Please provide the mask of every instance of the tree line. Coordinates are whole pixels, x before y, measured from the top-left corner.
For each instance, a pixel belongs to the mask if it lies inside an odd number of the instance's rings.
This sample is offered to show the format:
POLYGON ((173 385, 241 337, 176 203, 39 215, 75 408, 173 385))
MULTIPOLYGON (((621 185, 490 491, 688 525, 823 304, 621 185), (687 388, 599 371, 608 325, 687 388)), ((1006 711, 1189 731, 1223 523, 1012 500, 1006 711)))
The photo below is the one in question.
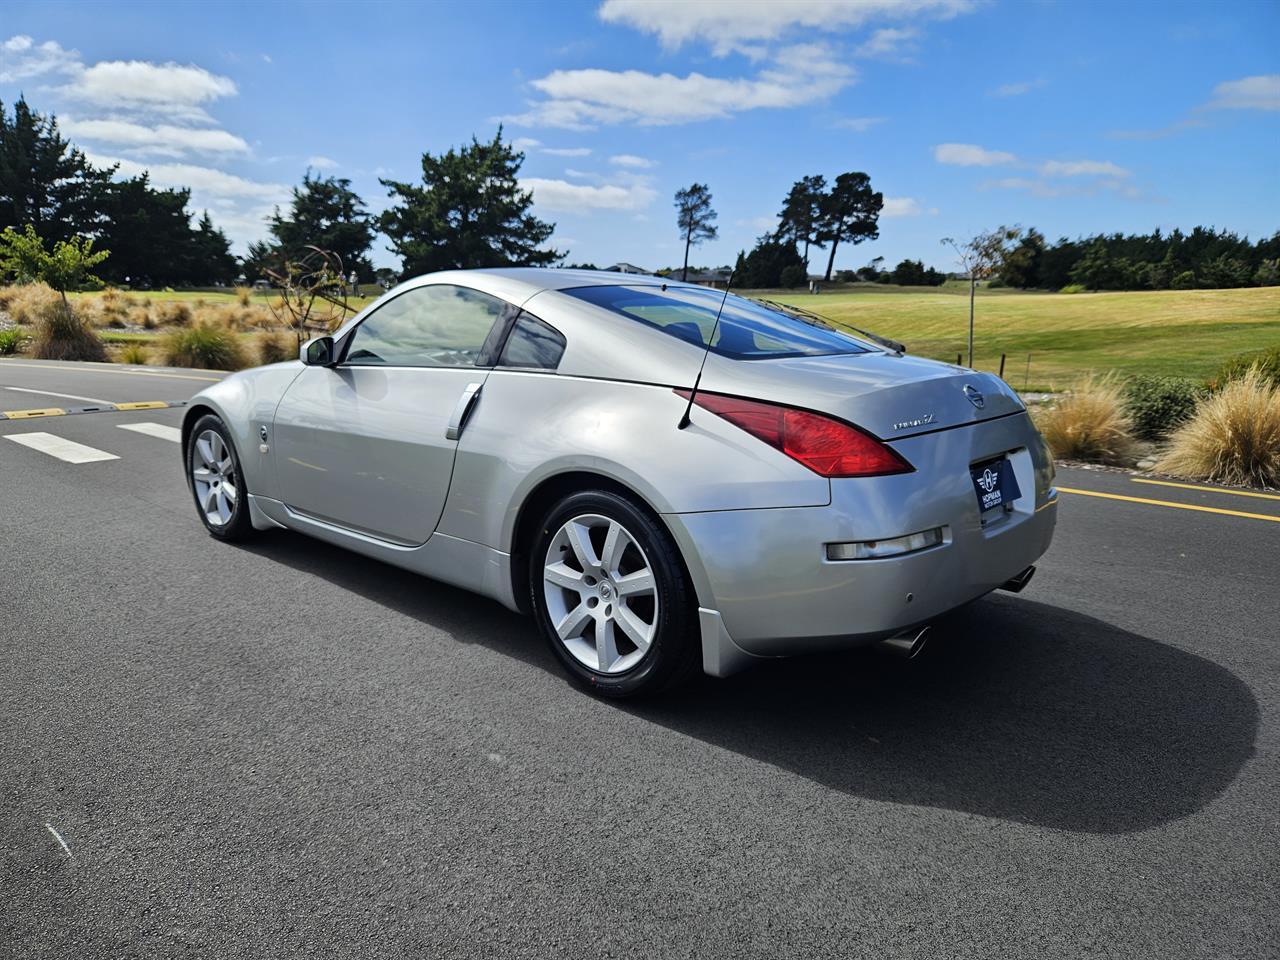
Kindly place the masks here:
MULTIPOLYGON (((232 256, 227 238, 204 210, 198 218, 189 210, 191 190, 153 187, 147 174, 120 178, 117 166, 98 168, 60 134, 56 117, 40 115, 20 97, 11 112, 0 102, 0 231, 30 227, 49 247, 79 237, 110 253, 98 270, 105 282, 138 286, 208 286, 280 274, 284 263, 314 246, 338 255, 345 273, 367 282, 376 275, 369 257, 376 234, 382 234, 402 263, 402 278, 444 269, 504 266, 549 266, 562 262, 565 254, 547 245, 556 227, 532 214, 533 196, 517 177, 525 156, 505 140, 500 126, 491 140, 471 142, 438 155, 422 153, 420 177, 409 181, 379 179, 393 204, 375 217, 347 179, 306 172, 285 206, 268 219, 265 238, 251 244, 244 259, 232 256)), ((990 275, 1013 287, 1055 289, 1071 285, 1100 290, 1230 287, 1280 283, 1280 233, 1254 243, 1231 232, 1197 227, 1189 233, 1111 234, 1047 243, 1042 232, 1004 227, 990 275)), ((738 253, 734 285, 759 288, 801 286, 809 280, 813 251, 825 251, 824 280, 889 282, 905 285, 937 285, 946 274, 910 258, 887 270, 879 257, 856 271, 834 271, 837 250, 878 238, 884 199, 865 172, 848 171, 829 181, 820 173, 799 178, 783 198, 776 229, 759 237, 751 250, 738 253)), ((710 187, 698 182, 675 193, 676 222, 685 252, 679 275, 687 276, 690 249, 718 236, 710 187)))

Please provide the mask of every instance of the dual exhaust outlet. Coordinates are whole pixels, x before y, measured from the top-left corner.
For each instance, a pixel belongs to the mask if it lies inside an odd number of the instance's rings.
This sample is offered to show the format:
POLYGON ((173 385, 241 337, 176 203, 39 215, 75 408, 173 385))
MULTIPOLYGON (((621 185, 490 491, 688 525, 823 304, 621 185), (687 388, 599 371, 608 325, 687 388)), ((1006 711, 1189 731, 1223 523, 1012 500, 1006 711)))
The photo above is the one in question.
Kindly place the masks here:
MULTIPOLYGON (((918 655, 923 648, 931 627, 926 625, 921 627, 914 628, 903 633, 880 641, 876 644, 880 649, 905 659, 911 659, 918 655)), ((1015 593, 1021 592, 1030 582, 1035 572, 1035 566, 1031 565, 997 588, 1015 593)))

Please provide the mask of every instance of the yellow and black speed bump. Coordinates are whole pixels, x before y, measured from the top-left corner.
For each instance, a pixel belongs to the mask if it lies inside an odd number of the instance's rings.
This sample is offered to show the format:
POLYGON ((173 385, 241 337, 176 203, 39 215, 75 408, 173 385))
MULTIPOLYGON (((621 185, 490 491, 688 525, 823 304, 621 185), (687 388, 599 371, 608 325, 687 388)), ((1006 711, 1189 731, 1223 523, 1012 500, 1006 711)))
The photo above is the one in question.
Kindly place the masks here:
POLYGON ((180 408, 188 405, 187 401, 168 402, 162 401, 139 401, 94 405, 70 408, 36 408, 32 409, 0 411, 0 420, 12 420, 106 412, 129 411, 172 408, 180 408))

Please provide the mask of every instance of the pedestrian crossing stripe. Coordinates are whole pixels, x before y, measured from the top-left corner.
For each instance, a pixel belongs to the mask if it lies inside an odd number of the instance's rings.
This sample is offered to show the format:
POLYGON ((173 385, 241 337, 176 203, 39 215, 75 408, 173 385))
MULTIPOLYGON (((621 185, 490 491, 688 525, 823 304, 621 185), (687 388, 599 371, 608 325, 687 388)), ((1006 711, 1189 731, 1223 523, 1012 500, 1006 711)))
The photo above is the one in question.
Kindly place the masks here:
POLYGON ((38 408, 19 410, 0 411, 0 420, 14 420, 104 412, 122 412, 129 411, 187 407, 188 401, 167 402, 163 401, 138 401, 120 403, 89 405, 80 407, 58 408, 38 408))

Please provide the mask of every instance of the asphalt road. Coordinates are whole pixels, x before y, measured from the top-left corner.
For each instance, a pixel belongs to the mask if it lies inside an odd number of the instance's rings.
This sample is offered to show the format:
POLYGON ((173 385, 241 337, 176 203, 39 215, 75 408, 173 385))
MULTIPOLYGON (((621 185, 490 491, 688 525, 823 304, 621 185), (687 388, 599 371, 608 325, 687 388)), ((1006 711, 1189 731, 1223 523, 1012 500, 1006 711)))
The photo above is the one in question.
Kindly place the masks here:
MULTIPOLYGON (((175 442, 122 424, 179 425, 181 409, 0 420, 0 957, 454 957, 1275 957, 1280 950, 1280 521, 1064 492, 1057 540, 1026 593, 993 595, 949 619, 912 663, 864 652, 780 663, 640 704, 600 703, 569 685, 527 621, 475 597, 282 531, 241 549, 206 536, 185 490, 175 442), (72 464, 7 438, 40 431, 116 455, 116 459, 72 464)), ((26 389, 113 402, 186 399, 203 382, 113 368, 0 361, 0 410, 80 404, 26 389)), ((1280 500, 1138 483, 1124 474, 1062 470, 1062 488, 1279 517, 1280 500)))

